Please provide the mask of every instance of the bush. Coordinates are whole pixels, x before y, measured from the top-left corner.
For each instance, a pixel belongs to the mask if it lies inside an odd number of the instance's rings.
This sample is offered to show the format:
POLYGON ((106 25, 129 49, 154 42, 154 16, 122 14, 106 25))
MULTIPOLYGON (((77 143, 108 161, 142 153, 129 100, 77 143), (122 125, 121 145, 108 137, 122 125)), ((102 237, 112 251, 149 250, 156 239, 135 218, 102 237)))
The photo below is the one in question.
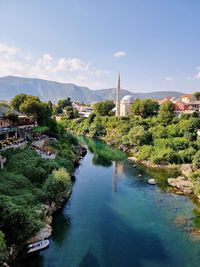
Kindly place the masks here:
POLYGON ((174 153, 173 149, 169 148, 163 148, 161 149, 155 149, 155 150, 152 156, 151 157, 151 161, 156 164, 164 164, 173 163, 174 157, 174 153))
POLYGON ((6 235, 8 245, 14 244, 18 244, 19 245, 22 241, 23 242, 34 233, 40 229, 41 225, 41 219, 39 215, 34 207, 17 205, 13 202, 11 197, 4 196, 0 196, 0 213, 3 219, 3 220, 0 221, 0 227, 6 235))
POLYGON ((141 160, 150 160, 152 154, 154 150, 154 147, 153 146, 145 145, 143 146, 139 149, 139 153, 137 155, 138 159, 141 160))
POLYGON ((199 168, 200 168, 200 151, 199 151, 194 155, 193 162, 192 160, 193 165, 199 168))
POLYGON ((54 170, 52 174, 51 174, 45 182, 44 186, 44 190, 47 201, 48 200, 57 202, 68 196, 70 190, 72 185, 70 176, 67 171, 63 168, 61 168, 57 170, 54 170))
POLYGON ((0 232, 0 264, 1 264, 5 261, 7 260, 8 256, 6 244, 5 240, 5 236, 1 230, 0 232))

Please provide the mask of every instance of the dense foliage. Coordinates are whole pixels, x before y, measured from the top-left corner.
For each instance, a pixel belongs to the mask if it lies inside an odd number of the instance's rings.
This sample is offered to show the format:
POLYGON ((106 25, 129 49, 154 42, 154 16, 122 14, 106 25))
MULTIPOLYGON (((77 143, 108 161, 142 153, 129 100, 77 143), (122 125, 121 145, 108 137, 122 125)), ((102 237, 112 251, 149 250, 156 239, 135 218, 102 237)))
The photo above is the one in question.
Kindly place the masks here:
POLYGON ((75 149, 76 139, 69 134, 65 134, 56 142, 49 142, 48 149, 58 154, 55 160, 51 159, 47 160, 43 159, 37 154, 33 148, 18 149, 14 150, 10 149, 2 152, 3 157, 7 158, 4 170, 0 170, 0 255, 0 261, 5 260, 6 254, 6 246, 10 247, 12 245, 20 246, 21 244, 41 228, 43 224, 44 216, 41 204, 46 203, 56 202, 60 200, 60 198, 66 197, 71 188, 71 174, 74 168, 74 164, 78 159, 75 149))
POLYGON ((53 112, 52 108, 52 104, 51 102, 45 103, 47 102, 42 102, 38 97, 30 95, 24 94, 19 94, 14 97, 11 102, 12 108, 31 117, 36 121, 39 126, 44 126, 49 127, 49 131, 48 133, 52 135, 56 135, 58 134, 58 130, 57 125, 55 121, 52 117, 52 112, 53 112))
POLYGON ((146 117, 154 115, 158 113, 159 107, 159 106, 158 102, 150 99, 136 99, 133 103, 131 109, 133 114, 138 115, 139 115, 145 118, 146 117))
POLYGON ((115 106, 115 103, 114 105, 113 101, 106 100, 106 101, 99 102, 93 105, 93 108, 94 114, 102 116, 108 116, 113 114, 112 110, 115 106))
POLYGON ((6 246, 5 237, 5 236, 1 230, 0 232, 0 264, 1 264, 6 260, 7 260, 8 255, 6 246))
POLYGON ((63 99, 58 101, 57 103, 53 108, 53 113, 56 115, 62 114, 63 113, 63 109, 67 107, 71 107, 72 106, 72 102, 71 102, 70 98, 66 98, 68 99, 63 99))
MULTIPOLYGON (((200 139, 197 135, 197 131, 200 127, 200 118, 193 115, 186 117, 182 116, 179 118, 174 116, 173 111, 173 105, 170 101, 166 101, 161 107, 158 115, 148 115, 140 116, 118 117, 120 118, 105 116, 92 116, 86 119, 78 119, 66 121, 66 127, 70 130, 76 133, 104 139, 114 145, 127 147, 132 154, 141 160, 147 160, 156 164, 170 164, 193 163, 196 167, 200 167, 200 139)), ((139 105, 136 100, 132 107, 133 111, 139 105)))

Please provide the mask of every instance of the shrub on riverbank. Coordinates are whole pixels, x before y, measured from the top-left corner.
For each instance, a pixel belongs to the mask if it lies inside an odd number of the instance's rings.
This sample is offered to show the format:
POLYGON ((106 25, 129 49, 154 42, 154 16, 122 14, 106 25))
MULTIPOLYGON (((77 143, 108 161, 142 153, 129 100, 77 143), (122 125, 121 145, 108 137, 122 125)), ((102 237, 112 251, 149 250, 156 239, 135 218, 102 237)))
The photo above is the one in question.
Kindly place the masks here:
MULTIPOLYGON (((7 158, 6 164, 4 164, 4 169, 0 171, 0 244, 7 244, 8 247, 15 245, 19 247, 43 226, 44 215, 42 211, 41 204, 47 202, 58 201, 62 198, 66 197, 71 188, 71 174, 74 168, 74 163, 79 159, 74 146, 77 142, 74 137, 68 134, 60 136, 59 141, 51 143, 51 141, 48 145, 57 155, 54 161, 53 159, 46 160, 42 158, 30 147, 23 149, 10 149, 2 152, 2 156, 7 158)), ((0 250, 0 256, 5 253, 0 250)))
POLYGON ((72 183, 71 182, 71 178, 69 174, 64 168, 59 168, 61 169, 55 170, 53 171, 46 180, 44 184, 44 191, 45 197, 47 200, 48 201, 53 202, 51 201, 58 202, 64 198, 66 198, 70 192, 72 183))
POLYGON ((6 246, 5 237, 5 236, 1 230, 0 232, 0 264, 2 264, 6 259, 7 261, 8 255, 6 246))
MULTIPOLYGON (((132 115, 128 117, 95 116, 92 120, 90 118, 84 119, 79 119, 78 123, 74 120, 69 120, 65 121, 65 125, 69 130, 79 134, 87 135, 93 137, 104 139, 105 141, 117 146, 125 147, 136 157, 141 160, 147 160, 153 163, 160 164, 174 164, 191 163, 200 168, 200 139, 197 135, 197 131, 200 127, 200 118, 191 116, 182 116, 179 118, 175 117, 170 109, 167 120, 161 119, 164 117, 165 109, 163 108, 157 116, 150 116, 144 118, 132 115)), ((165 108, 169 109, 167 103, 165 108)))

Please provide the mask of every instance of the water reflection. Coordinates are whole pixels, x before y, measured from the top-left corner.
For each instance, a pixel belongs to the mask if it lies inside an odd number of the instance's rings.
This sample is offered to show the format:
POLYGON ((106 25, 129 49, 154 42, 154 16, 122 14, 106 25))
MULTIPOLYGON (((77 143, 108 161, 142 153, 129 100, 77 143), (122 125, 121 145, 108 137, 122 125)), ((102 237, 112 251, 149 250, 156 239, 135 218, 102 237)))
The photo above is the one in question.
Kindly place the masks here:
POLYGON ((87 138, 83 137, 79 137, 79 142, 86 145, 89 151, 94 155, 93 158, 93 163, 98 165, 107 166, 111 166, 113 160, 118 161, 120 161, 126 158, 127 157, 126 154, 119 150, 114 148, 110 147, 104 143, 100 141, 87 138))
POLYGON ((65 239, 65 236, 69 234, 67 233, 71 230, 70 229, 71 224, 70 219, 67 215, 60 211, 59 211, 54 214, 54 218, 52 226, 53 228, 53 233, 52 238, 55 243, 59 245, 62 245, 65 239))
POLYGON ((106 158, 107 157, 101 156, 103 155, 94 154, 92 161, 93 164, 97 166, 100 165, 98 166, 110 167, 112 165, 112 161, 111 160, 106 158))

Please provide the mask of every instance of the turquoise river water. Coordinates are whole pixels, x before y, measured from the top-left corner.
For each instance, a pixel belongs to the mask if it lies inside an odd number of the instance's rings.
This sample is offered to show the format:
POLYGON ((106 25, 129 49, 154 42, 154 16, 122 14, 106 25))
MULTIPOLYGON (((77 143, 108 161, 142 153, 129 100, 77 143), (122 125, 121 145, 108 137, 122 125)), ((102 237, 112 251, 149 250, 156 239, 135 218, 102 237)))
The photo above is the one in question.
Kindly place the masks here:
POLYGON ((188 197, 163 192, 156 186, 148 186, 147 179, 152 177, 148 171, 139 167, 133 168, 132 164, 119 151, 111 149, 103 143, 92 141, 87 141, 88 153, 81 161, 75 173, 75 180, 71 196, 63 208, 54 215, 53 226, 53 234, 50 240, 50 245, 48 249, 25 258, 15 266, 20 267, 114 267, 200 267, 200 241, 186 231, 185 226, 174 221, 183 221, 179 218, 193 218, 195 205, 188 197))

